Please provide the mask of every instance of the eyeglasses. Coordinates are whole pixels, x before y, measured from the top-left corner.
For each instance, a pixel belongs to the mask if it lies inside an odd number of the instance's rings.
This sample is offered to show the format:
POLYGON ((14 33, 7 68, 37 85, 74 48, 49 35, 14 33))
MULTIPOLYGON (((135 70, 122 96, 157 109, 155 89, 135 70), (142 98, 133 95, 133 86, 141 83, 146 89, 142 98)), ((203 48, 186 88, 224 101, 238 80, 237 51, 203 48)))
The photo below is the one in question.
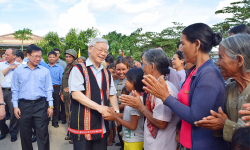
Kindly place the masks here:
POLYGON ((109 52, 106 50, 99 49, 95 47, 93 48, 96 48, 99 53, 103 53, 104 52, 106 54, 109 52))
POLYGON ((36 59, 42 59, 42 56, 36 56, 38 55, 35 56, 29 55, 36 59))

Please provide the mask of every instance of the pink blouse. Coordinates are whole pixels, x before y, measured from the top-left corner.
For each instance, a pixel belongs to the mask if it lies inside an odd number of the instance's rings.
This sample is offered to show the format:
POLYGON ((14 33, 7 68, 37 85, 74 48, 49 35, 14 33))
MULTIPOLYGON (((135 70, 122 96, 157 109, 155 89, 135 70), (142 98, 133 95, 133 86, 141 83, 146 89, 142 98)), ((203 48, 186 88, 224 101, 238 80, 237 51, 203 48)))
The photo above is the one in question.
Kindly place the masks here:
MULTIPOLYGON (((180 143, 186 148, 191 149, 191 125, 183 120, 182 119, 182 123, 180 133, 180 143)), ((189 106, 189 97, 188 99, 189 93, 189 89, 191 81, 191 77, 196 73, 197 69, 195 70, 194 70, 190 73, 182 87, 178 94, 178 99, 179 101, 187 106, 189 106)))

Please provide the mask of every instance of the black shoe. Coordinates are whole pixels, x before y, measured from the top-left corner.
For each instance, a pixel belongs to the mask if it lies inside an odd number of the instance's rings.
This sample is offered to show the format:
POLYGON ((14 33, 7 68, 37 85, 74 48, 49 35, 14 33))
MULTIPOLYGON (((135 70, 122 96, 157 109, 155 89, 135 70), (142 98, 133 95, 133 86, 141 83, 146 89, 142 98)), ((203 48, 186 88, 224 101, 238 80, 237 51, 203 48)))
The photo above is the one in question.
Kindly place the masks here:
POLYGON ((15 142, 17 139, 17 135, 11 135, 11 142, 15 142))
POLYGON ((114 145, 116 146, 121 146, 121 143, 119 142, 114 145))
POLYGON ((33 143, 37 141, 37 139, 36 134, 35 136, 34 134, 32 140, 31 138, 32 142, 33 143))
POLYGON ((6 133, 2 133, 0 136, 0 140, 4 139, 9 132, 9 131, 6 133))
POLYGON ((56 129, 57 128, 59 127, 58 123, 52 123, 52 127, 53 125, 56 129))
POLYGON ((61 124, 66 124, 66 120, 62 120, 61 124))

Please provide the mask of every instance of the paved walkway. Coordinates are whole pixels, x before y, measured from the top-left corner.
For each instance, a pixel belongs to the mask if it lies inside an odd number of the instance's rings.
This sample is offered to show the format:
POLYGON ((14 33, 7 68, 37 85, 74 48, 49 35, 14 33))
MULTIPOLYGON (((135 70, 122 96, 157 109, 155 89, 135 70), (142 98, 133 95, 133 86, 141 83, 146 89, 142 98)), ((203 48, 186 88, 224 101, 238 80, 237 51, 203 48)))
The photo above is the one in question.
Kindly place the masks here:
MULTIPOLYGON (((67 126, 66 124, 60 124, 60 121, 59 124, 59 128, 54 128, 51 124, 51 120, 49 126, 50 144, 50 149, 53 150, 73 150, 73 145, 68 143, 68 141, 64 140, 65 136, 66 136, 67 126)), ((11 136, 8 134, 5 139, 1 140, 0 141, 0 150, 21 150, 21 142, 19 134, 18 136, 18 140, 15 142, 11 142, 11 136)), ((114 146, 108 146, 108 150, 118 150, 121 148, 117 146, 112 145, 114 146)), ((38 150, 37 143, 33 143, 33 148, 34 150, 38 150)), ((118 142, 118 139, 116 135, 116 142, 118 142)), ((9 120, 8 119, 7 124, 9 124, 9 120)))

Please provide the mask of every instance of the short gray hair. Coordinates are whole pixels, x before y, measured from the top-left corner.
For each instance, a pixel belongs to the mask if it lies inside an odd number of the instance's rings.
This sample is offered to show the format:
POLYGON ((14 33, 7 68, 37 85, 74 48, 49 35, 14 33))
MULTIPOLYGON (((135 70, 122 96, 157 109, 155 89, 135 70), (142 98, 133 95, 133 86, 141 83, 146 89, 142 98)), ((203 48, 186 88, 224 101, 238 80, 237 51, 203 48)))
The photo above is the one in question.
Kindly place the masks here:
POLYGON ((86 61, 86 58, 83 56, 79 56, 81 57, 77 58, 78 59, 76 60, 81 59, 85 61, 86 61))
POLYGON ((12 54, 15 55, 17 54, 17 50, 13 48, 9 48, 5 50, 11 49, 12 50, 12 54))
POLYGON ((97 43, 106 43, 107 45, 107 51, 109 48, 108 41, 106 39, 100 38, 95 38, 92 40, 91 41, 89 44, 89 46, 90 46, 94 47, 96 44, 97 43))
POLYGON ((160 49, 150 49, 149 51, 145 52, 143 56, 144 56, 144 60, 149 64, 154 63, 154 64, 156 68, 162 75, 166 75, 170 73, 169 66, 169 62, 167 57, 165 53, 160 49))
POLYGON ((236 59, 238 55, 242 55, 244 59, 243 68, 246 72, 250 72, 250 35, 248 34, 237 34, 232 36, 231 36, 223 40, 223 41, 219 44, 225 48, 225 52, 232 60, 236 59))

